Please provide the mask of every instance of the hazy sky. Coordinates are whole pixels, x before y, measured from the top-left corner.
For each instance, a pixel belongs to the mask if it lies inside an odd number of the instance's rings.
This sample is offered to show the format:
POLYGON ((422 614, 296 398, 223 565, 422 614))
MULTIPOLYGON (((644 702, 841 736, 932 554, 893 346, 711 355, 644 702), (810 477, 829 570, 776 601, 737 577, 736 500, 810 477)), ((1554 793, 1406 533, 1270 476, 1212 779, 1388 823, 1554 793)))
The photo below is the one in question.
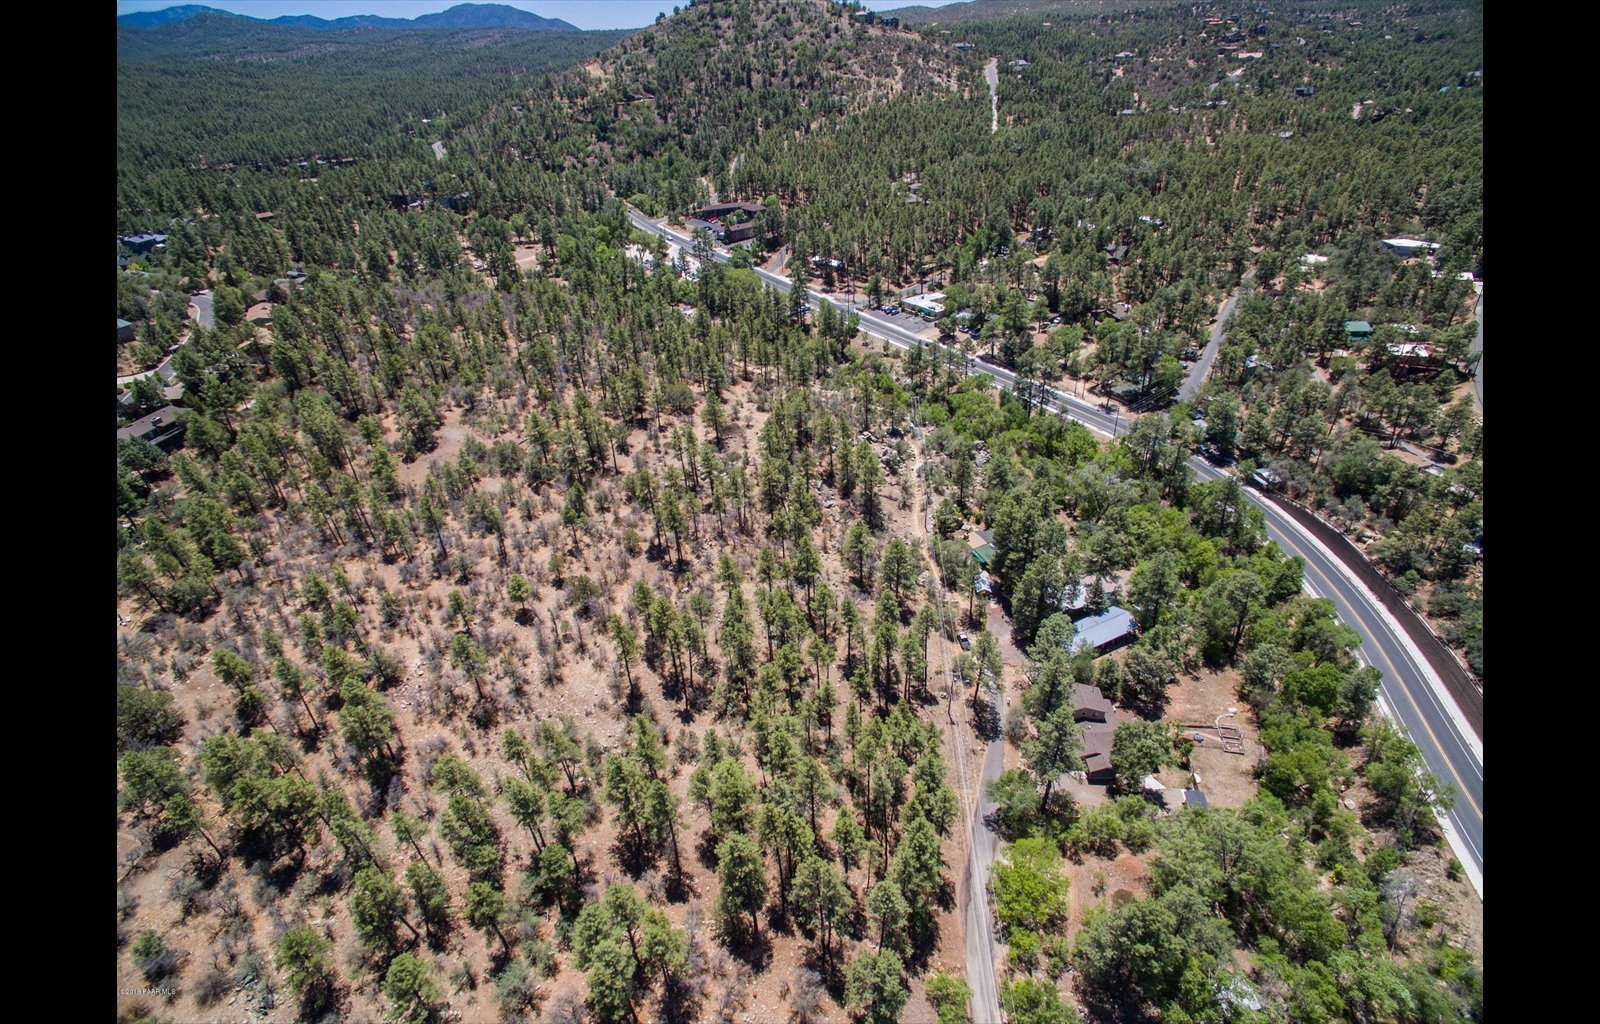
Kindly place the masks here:
MULTIPOLYGON (((328 19, 365 14, 404 18, 442 11, 462 0, 117 0, 118 15, 167 8, 189 2, 259 18, 272 18, 284 15, 312 15, 328 19)), ((515 0, 496 0, 504 5, 520 8, 547 18, 563 20, 581 29, 637 28, 653 23, 658 13, 670 13, 674 4, 682 5, 686 0, 515 0)), ((925 6, 941 6, 954 0, 865 0, 864 7, 880 11, 918 3, 925 6)))

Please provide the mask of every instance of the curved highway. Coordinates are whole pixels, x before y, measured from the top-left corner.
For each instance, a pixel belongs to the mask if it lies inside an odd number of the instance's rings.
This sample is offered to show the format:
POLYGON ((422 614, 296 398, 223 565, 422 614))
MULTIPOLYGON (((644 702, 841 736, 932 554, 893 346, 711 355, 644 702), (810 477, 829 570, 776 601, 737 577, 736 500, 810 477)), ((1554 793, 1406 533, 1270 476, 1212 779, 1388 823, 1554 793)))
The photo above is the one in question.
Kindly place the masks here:
MULTIPOLYGON (((1269 537, 1288 553, 1304 561, 1306 588, 1315 595, 1332 599, 1340 619, 1357 630, 1363 639, 1357 656, 1383 671, 1379 708, 1408 731, 1421 750, 1426 768, 1457 795, 1454 808, 1444 818, 1446 837, 1481 899, 1482 895, 1483 797, 1482 744, 1473 736, 1436 675, 1378 600, 1343 569, 1337 558, 1278 509, 1246 487, 1246 496, 1265 511, 1269 537)), ((843 311, 857 313, 861 331, 902 348, 924 346, 963 366, 967 375, 984 374, 1010 389, 1016 387, 1017 375, 938 342, 928 341, 885 316, 842 303, 826 293, 807 291, 811 302, 830 302, 843 311)), ((1096 405, 1042 384, 1036 390, 1036 404, 1113 438, 1120 432, 1120 410, 1105 411, 1096 405)), ((634 227, 692 247, 693 238, 648 218, 630 207, 627 214, 634 227)), ((1201 479, 1218 480, 1227 474, 1196 457, 1189 463, 1201 479)), ((761 280, 786 293, 792 281, 778 274, 752 267, 761 280)), ((998 769, 992 753, 985 763, 984 786, 998 769)), ((974 896, 986 887, 986 875, 972 877, 974 896)), ((997 1003, 986 1018, 975 1012, 973 1020, 1000 1021, 997 1003)), ((977 853, 981 819, 981 808, 974 825, 973 849, 977 853)), ((725 263, 730 256, 714 247, 712 256, 725 263)), ((1226 320, 1219 316, 1217 334, 1226 320)))

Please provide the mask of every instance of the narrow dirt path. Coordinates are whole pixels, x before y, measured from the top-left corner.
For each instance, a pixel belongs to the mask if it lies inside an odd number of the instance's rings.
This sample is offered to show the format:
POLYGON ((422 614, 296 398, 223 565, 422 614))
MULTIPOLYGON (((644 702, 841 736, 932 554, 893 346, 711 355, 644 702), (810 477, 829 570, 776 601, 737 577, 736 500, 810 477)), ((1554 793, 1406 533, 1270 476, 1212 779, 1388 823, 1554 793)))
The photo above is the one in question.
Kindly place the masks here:
MULTIPOLYGON (((971 725, 954 702, 956 691, 943 624, 959 613, 947 610, 943 598, 944 587, 934 559, 932 588, 941 624, 939 641, 940 677, 949 689, 946 712, 952 735, 965 825, 970 835, 960 887, 967 979, 971 989, 968 1014, 973 1021, 998 1022, 1002 1020, 994 968, 996 953, 987 888, 989 873, 997 847, 995 834, 984 824, 984 817, 993 807, 983 798, 986 785, 1000 774, 1003 757, 999 739, 989 742, 975 800, 965 753, 971 725)), ((931 494, 927 489, 928 456, 922 442, 918 444, 918 460, 912 479, 916 482, 914 528, 919 543, 932 559, 931 494)))
POLYGON ((990 59, 983 69, 991 96, 992 113, 991 134, 998 131, 998 56, 990 59))

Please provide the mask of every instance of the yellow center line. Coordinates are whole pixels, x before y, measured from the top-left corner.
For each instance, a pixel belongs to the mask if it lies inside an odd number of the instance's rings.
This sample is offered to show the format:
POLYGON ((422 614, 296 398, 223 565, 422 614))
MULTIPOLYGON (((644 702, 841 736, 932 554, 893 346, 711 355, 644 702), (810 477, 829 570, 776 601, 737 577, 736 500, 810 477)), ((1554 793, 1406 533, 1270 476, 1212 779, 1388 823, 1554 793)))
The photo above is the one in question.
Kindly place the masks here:
MULTIPOLYGON (((1481 809, 1474 800, 1449 758, 1445 754, 1443 745, 1429 724, 1426 716, 1422 711, 1382 646, 1374 638, 1373 651, 1382 661, 1397 688, 1403 692, 1422 726, 1432 740, 1455 783, 1459 793, 1467 802, 1481 820, 1482 814, 1481 809)), ((1319 579, 1332 593, 1331 581, 1319 572, 1319 579)), ((1309 568, 1309 561, 1302 559, 1309 568)))

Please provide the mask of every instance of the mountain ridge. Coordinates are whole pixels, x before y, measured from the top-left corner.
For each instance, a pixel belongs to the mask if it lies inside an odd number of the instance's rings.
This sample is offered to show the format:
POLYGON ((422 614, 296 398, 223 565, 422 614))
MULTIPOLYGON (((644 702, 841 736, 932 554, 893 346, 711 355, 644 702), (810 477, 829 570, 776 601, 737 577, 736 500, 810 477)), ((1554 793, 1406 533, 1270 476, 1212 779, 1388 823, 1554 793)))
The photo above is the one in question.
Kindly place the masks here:
POLYGON ((310 15, 288 16, 265 19, 195 4, 181 5, 158 10, 121 15, 117 19, 119 28, 151 29, 179 23, 201 15, 216 15, 275 26, 337 31, 376 28, 408 30, 452 30, 486 28, 543 31, 577 32, 582 30, 562 20, 545 18, 536 14, 503 4, 463 3, 441 12, 421 15, 413 19, 393 18, 376 15, 356 15, 330 20, 310 15))

